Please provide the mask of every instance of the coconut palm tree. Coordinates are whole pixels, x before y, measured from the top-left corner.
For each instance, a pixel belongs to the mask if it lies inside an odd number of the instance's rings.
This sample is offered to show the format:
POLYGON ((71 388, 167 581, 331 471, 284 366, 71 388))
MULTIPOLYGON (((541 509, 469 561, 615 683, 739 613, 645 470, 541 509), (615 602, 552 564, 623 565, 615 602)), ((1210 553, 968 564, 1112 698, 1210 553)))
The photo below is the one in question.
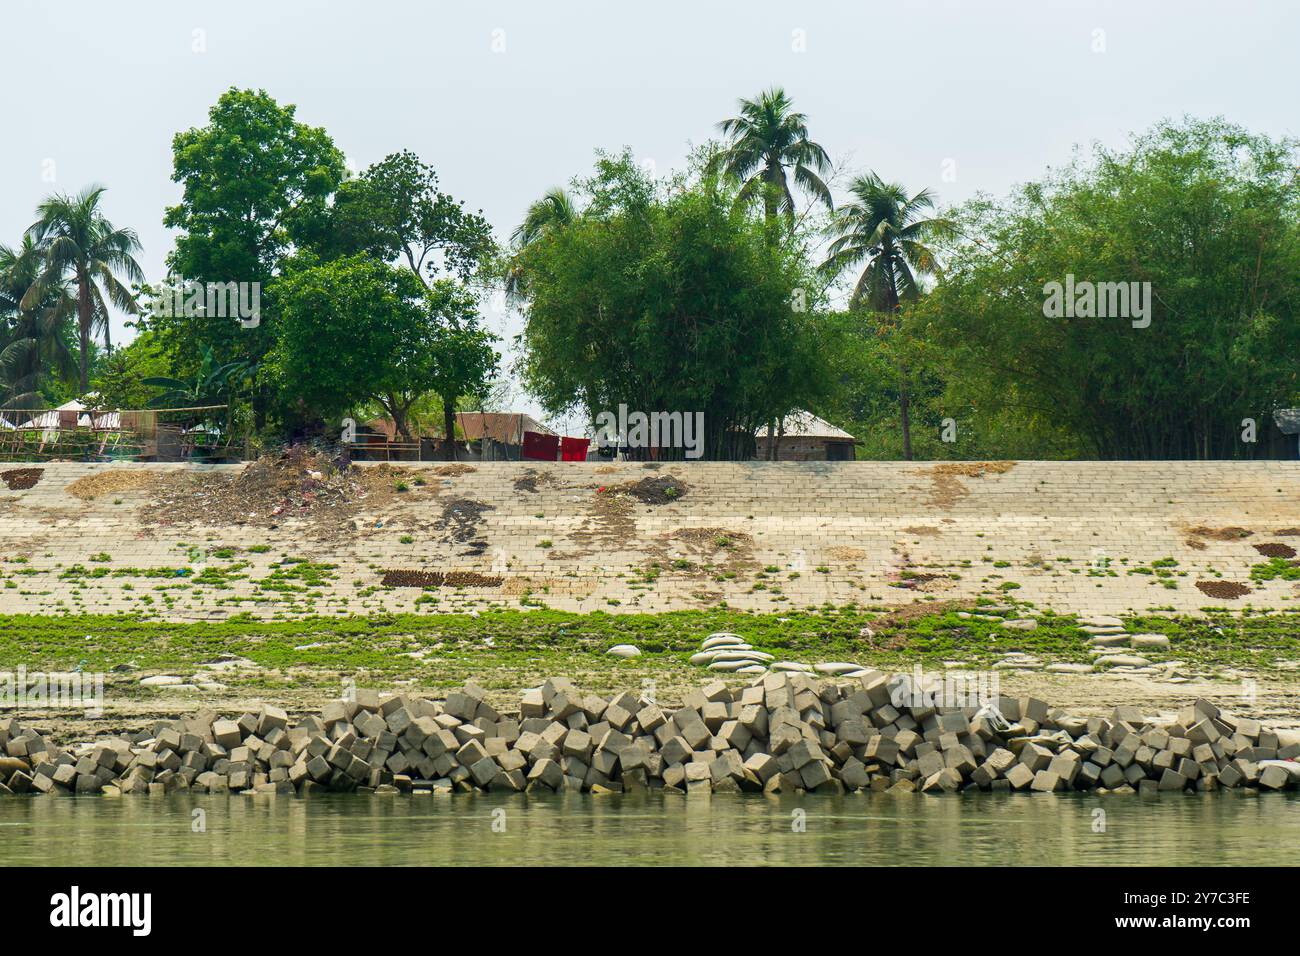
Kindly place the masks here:
POLYGON ((852 307, 866 306, 877 312, 895 313, 904 302, 917 300, 921 291, 918 278, 939 274, 938 261, 926 241, 950 235, 954 225, 946 218, 922 218, 922 214, 934 209, 934 196, 925 189, 908 199, 904 186, 896 183, 886 183, 873 173, 854 178, 849 187, 854 201, 835 210, 827 230, 831 242, 822 269, 832 277, 865 262, 851 297, 852 307))
POLYGON ((570 224, 578 218, 579 210, 571 194, 559 186, 546 192, 543 197, 530 205, 521 224, 511 234, 512 254, 506 268, 506 296, 517 303, 525 297, 525 279, 520 254, 526 247, 554 231, 570 224))
POLYGON ((68 336, 68 327, 75 312, 75 301, 66 282, 50 285, 42 299, 26 309, 20 303, 40 274, 42 259, 29 237, 25 237, 18 249, 0 244, 0 392, 5 406, 11 408, 36 408, 41 404, 39 389, 43 376, 51 372, 61 376, 70 376, 75 366, 68 336))
POLYGON ((774 87, 760 93, 756 99, 739 99, 739 115, 719 122, 716 127, 728 138, 726 146, 716 157, 715 167, 743 182, 737 200, 744 202, 762 200, 766 220, 770 225, 781 214, 792 228, 795 217, 795 202, 790 182, 792 174, 795 185, 829 208, 833 207, 831 193, 822 177, 830 172, 832 164, 824 148, 809 139, 806 115, 792 111, 792 103, 781 88, 774 87))
MULTIPOLYGON (((917 300, 922 292, 918 279, 939 274, 937 258, 926 242, 952 234, 953 224, 943 217, 924 218, 934 207, 934 197, 925 189, 909 198, 902 184, 884 182, 877 174, 856 177, 849 186, 854 201, 835 210, 826 231, 831 240, 822 270, 833 278, 848 269, 863 265, 850 299, 850 308, 864 307, 888 317, 880 323, 882 331, 893 328, 903 303, 917 300)), ((904 458, 911 461, 910 400, 906 369, 901 368, 899 396, 904 458)))
POLYGON ((117 277, 118 272, 129 282, 142 283, 144 275, 133 255, 142 248, 134 230, 114 227, 103 215, 99 205, 106 187, 92 185, 73 197, 56 193, 38 206, 38 219, 27 232, 44 258, 41 273, 23 298, 23 306, 28 307, 41 300, 51 286, 70 280, 75 292, 80 342, 80 389, 83 394, 87 391, 92 334, 96 326, 102 329, 106 348, 111 349, 109 326, 109 303, 129 313, 138 314, 139 308, 132 293, 117 277))

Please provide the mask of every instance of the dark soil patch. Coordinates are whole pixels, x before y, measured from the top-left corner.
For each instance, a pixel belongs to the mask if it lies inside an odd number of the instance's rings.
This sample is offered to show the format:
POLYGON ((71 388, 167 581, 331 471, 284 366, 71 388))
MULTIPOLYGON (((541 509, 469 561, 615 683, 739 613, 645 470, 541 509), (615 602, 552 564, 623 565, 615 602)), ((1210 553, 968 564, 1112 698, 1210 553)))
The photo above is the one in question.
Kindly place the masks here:
POLYGON ((1280 537, 1296 537, 1300 536, 1300 528, 1283 528, 1275 531, 1274 534, 1280 537))
POLYGON ((1255 550, 1263 556, 1274 558, 1293 558, 1297 555, 1297 550, 1288 545, 1278 542, 1271 542, 1267 543, 1254 545, 1255 550))
POLYGON ((528 469, 525 473, 514 481, 513 485, 515 490, 534 494, 538 493, 538 485, 553 482, 553 476, 549 473, 539 472, 533 469, 528 469))
POLYGON ((922 573, 908 572, 906 576, 894 582, 891 582, 891 586, 896 588, 916 590, 922 589, 922 586, 932 581, 940 579, 947 579, 948 575, 933 573, 922 573))
POLYGON ((1237 582, 1217 581, 1196 581, 1196 587, 1209 597, 1231 600, 1252 593, 1250 588, 1237 582))
POLYGON ((1189 533, 1197 537, 1223 541, 1238 540, 1252 536, 1254 532, 1243 528, 1233 526, 1221 528, 1211 528, 1202 526, 1190 529, 1189 533))
POLYGON ((668 476, 645 478, 638 481, 604 488, 602 494, 626 494, 645 504, 656 505, 670 504, 684 497, 688 491, 686 484, 679 479, 668 476))
POLYGON ((450 464, 434 469, 434 474, 445 477, 455 477, 477 472, 477 470, 474 466, 466 464, 450 464))
POLYGON ((10 490, 26 490, 35 486, 40 480, 44 472, 44 468, 19 468, 0 472, 0 478, 10 490))
POLYGON ((474 572, 446 572, 394 569, 385 571, 381 583, 387 587, 417 587, 421 588, 444 587, 458 588, 463 587, 484 587, 491 588, 500 587, 504 579, 499 576, 484 575, 474 572))
POLYGON ((442 524, 452 540, 459 543, 469 543, 474 541, 484 512, 495 510, 492 506, 468 498, 454 498, 444 504, 441 515, 442 524))

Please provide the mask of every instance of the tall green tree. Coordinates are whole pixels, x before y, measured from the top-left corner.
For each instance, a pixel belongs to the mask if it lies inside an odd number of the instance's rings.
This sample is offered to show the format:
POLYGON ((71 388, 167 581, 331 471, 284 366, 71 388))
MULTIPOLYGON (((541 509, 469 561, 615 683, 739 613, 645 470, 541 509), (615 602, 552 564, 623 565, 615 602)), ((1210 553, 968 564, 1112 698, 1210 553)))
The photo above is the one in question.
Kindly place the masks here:
POLYGON ((1078 435, 1081 453, 1100 458, 1250 458, 1262 450, 1274 408, 1300 404, 1300 184, 1294 164, 1299 142, 1256 135, 1219 119, 1159 123, 1123 149, 1096 149, 1002 201, 974 200, 955 211, 961 231, 943 255, 948 272, 921 304, 926 334, 948 359, 949 400, 983 409, 1015 407, 1025 422, 1078 435), (1052 296, 1069 283, 1076 291, 1069 314, 1053 313, 1052 296), (1122 283, 1129 308, 1109 292, 1110 308, 1098 310, 1102 284, 1122 283), (1247 418, 1256 421, 1258 442, 1242 441, 1247 418))
MULTIPOLYGON (((254 282, 262 284, 261 319, 257 327, 246 327, 226 317, 152 317, 150 323, 174 360, 176 375, 195 375, 207 347, 221 364, 243 361, 256 368, 274 342, 277 311, 272 283, 285 257, 311 238, 326 214, 328 201, 345 177, 345 159, 325 130, 299 122, 294 105, 281 105, 264 91, 231 89, 223 93, 209 112, 207 125, 178 133, 173 140, 173 179, 184 188, 180 202, 166 210, 163 224, 181 231, 167 265, 176 278, 201 282, 254 282)), ((253 391, 254 424, 260 428, 265 424, 273 396, 259 377, 253 391)))
POLYGON ((625 402, 634 411, 704 413, 704 455, 713 459, 750 457, 756 428, 816 402, 821 393, 813 290, 818 288, 794 242, 773 240, 770 230, 713 174, 656 185, 626 153, 600 159, 594 176, 576 185, 581 211, 565 226, 547 229, 518 253, 525 275, 524 379, 529 388, 553 415, 580 409, 592 418, 625 402))
POLYGON ((884 182, 875 172, 856 177, 849 186, 853 201, 836 209, 826 230, 831 241, 821 269, 833 278, 852 268, 862 267, 849 301, 852 308, 866 307, 878 315, 878 332, 895 340, 883 354, 894 357, 898 373, 898 401, 904 460, 913 459, 911 424, 912 367, 906 356, 913 350, 906 341, 897 316, 904 304, 919 300, 922 290, 919 279, 939 273, 937 257, 927 242, 951 235, 953 225, 947 218, 926 216, 934 207, 933 195, 925 189, 909 198, 902 184, 884 182))
POLYGON ((526 297, 525 289, 526 279, 522 266, 522 252, 525 248, 553 231, 569 225, 577 218, 579 211, 574 197, 565 188, 557 187, 548 191, 539 199, 530 204, 523 220, 511 235, 512 254, 505 265, 505 291, 510 300, 516 303, 522 303, 526 297))
POLYGON ((143 282, 143 273, 133 255, 142 248, 133 229, 115 227, 103 214, 100 204, 106 187, 92 185, 74 196, 56 194, 38 205, 38 220, 27 230, 33 244, 45 258, 40 274, 23 297, 23 307, 34 307, 46 297, 51 287, 70 282, 75 294, 79 342, 79 386, 83 394, 89 389, 92 333, 97 326, 103 333, 105 345, 111 351, 109 304, 133 315, 139 311, 134 295, 118 276, 122 275, 128 284, 143 282))
POLYGON ((42 387, 50 378, 75 379, 77 362, 68 330, 76 315, 76 300, 67 281, 47 282, 41 298, 24 307, 23 300, 42 274, 43 258, 29 234, 25 235, 17 249, 0 244, 0 400, 9 408, 36 408, 42 405, 42 387))
POLYGON ((400 151, 367 168, 358 178, 342 183, 314 238, 314 247, 326 258, 363 252, 383 262, 401 261, 427 285, 439 277, 450 276, 469 282, 496 250, 491 228, 482 214, 466 211, 464 203, 439 190, 436 171, 409 151, 400 151))
POLYGON ((441 398, 448 437, 454 437, 456 401, 462 396, 482 394, 497 364, 492 335, 480 326, 474 294, 452 280, 439 278, 426 287, 413 271, 358 254, 324 262, 306 256, 294 262, 277 282, 283 317, 275 348, 267 359, 271 374, 285 397, 323 415, 342 415, 364 401, 379 404, 406 440, 413 440, 409 417, 410 409, 431 393, 441 398))
POLYGON ((781 87, 774 87, 760 93, 755 99, 739 99, 739 115, 719 122, 717 127, 727 139, 726 147, 716 156, 718 168, 742 182, 738 198, 742 202, 761 201, 769 226, 783 215, 791 228, 795 222, 795 200, 790 181, 828 209, 832 208, 832 196, 824 178, 831 170, 832 164, 824 148, 809 138, 806 115, 793 111, 792 102, 781 87))

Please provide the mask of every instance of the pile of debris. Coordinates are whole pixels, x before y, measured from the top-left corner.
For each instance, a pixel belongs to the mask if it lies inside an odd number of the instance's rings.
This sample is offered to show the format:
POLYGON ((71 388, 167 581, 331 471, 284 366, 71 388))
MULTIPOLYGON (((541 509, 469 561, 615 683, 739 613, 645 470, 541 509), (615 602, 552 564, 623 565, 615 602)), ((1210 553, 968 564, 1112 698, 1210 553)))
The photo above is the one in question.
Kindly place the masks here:
POLYGON ((911 677, 872 671, 854 680, 820 682, 805 673, 769 672, 740 687, 716 681, 690 692, 676 709, 629 690, 609 699, 582 693, 563 677, 522 693, 517 713, 503 714, 489 703, 483 690, 471 683, 439 700, 362 691, 292 725, 286 712, 270 705, 231 721, 206 713, 155 726, 130 738, 104 738, 65 750, 13 719, 0 724, 0 793, 159 794, 178 791, 302 794, 324 790, 378 793, 495 791, 836 792, 851 790, 940 793, 958 791, 1203 791, 1244 787, 1277 790, 1300 785, 1300 743, 1199 699, 1168 721, 1149 720, 1134 707, 1118 707, 1110 718, 1074 718, 1034 698, 1000 698, 979 708, 935 706, 931 690, 913 685, 911 677))
POLYGON ((386 466, 351 468, 348 458, 309 446, 294 446, 280 454, 264 456, 234 472, 178 472, 165 476, 143 517, 152 523, 170 525, 194 522, 273 527, 294 519, 315 526, 351 531, 349 520, 364 499, 375 505, 376 492, 395 492, 403 472, 386 466))
POLYGON ((603 486, 598 489, 598 494, 611 495, 627 495, 644 504, 653 505, 669 504, 680 500, 689 490, 687 484, 676 477, 663 476, 644 478, 634 482, 627 482, 619 485, 603 486))
POLYGON ((40 480, 44 473, 44 468, 16 468, 0 472, 0 478, 10 490, 27 490, 33 488, 40 480))

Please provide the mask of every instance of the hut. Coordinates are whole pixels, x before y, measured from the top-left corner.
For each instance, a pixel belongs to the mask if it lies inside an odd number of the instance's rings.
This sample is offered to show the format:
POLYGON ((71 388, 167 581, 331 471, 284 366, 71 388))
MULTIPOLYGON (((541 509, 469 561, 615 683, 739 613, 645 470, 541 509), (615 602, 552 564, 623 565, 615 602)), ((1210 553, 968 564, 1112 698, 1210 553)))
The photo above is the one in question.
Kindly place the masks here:
POLYGON ((852 435, 809 412, 799 410, 785 417, 774 432, 769 427, 756 432, 756 458, 760 460, 805 461, 849 461, 855 458, 855 445, 859 443, 852 435))

